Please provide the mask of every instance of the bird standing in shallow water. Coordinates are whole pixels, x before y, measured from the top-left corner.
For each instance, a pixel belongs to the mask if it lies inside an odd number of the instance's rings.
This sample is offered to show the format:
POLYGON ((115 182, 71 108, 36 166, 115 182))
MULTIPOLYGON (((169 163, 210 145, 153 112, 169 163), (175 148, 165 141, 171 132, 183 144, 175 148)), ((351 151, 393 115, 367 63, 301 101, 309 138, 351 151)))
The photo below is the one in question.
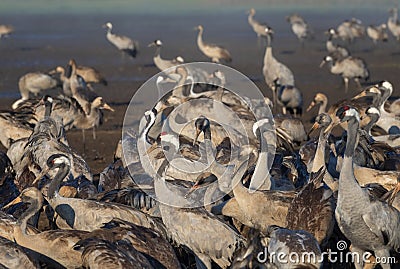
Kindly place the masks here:
POLYGON ((210 58, 211 58, 212 62, 220 63, 219 62, 221 58, 222 59, 228 62, 232 61, 231 55, 230 54, 228 50, 222 47, 213 44, 209 44, 204 42, 202 37, 203 33, 203 27, 204 26, 200 25, 195 28, 198 30, 197 44, 199 48, 203 53, 205 55, 210 58))
POLYGON ((139 43, 136 41, 126 36, 118 35, 112 33, 112 28, 113 26, 111 22, 108 22, 102 27, 107 28, 107 33, 106 37, 117 49, 126 53, 132 57, 135 58, 138 52, 139 43))

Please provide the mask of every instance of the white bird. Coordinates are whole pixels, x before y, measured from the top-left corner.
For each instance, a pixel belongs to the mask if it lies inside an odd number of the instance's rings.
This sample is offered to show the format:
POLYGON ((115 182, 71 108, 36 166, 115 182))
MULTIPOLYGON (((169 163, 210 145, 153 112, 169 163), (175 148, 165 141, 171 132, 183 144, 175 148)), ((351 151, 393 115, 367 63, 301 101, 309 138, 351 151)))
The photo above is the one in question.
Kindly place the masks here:
POLYGON ((112 28, 113 26, 111 22, 107 22, 103 27, 107 28, 107 34, 106 36, 109 41, 110 42, 119 50, 124 52, 133 57, 136 57, 138 50, 139 46, 138 42, 126 36, 118 35, 112 33, 112 28))
POLYGON ((228 50, 222 47, 212 44, 204 43, 202 38, 203 32, 203 27, 204 26, 200 25, 195 28, 198 30, 197 44, 199 48, 203 53, 205 55, 210 58, 211 58, 212 62, 214 62, 219 63, 220 59, 224 59, 228 62, 232 61, 231 55, 230 54, 228 50))

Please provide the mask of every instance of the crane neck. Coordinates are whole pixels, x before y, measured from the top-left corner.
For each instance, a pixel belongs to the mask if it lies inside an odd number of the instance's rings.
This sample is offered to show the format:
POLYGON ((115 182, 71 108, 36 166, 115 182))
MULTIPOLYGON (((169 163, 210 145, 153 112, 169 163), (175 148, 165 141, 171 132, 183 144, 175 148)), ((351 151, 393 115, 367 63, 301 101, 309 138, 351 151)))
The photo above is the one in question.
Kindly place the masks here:
POLYGON ((264 64, 266 64, 271 58, 272 60, 272 47, 268 46, 267 45, 264 57, 264 64))
POLYGON ((362 190, 356 179, 354 175, 353 158, 357 144, 358 140, 358 134, 359 122, 356 118, 352 118, 348 121, 346 149, 344 155, 342 167, 339 178, 339 195, 338 200, 343 199, 343 195, 347 197, 348 196, 353 198, 362 192, 362 190))
POLYGON ((373 136, 371 134, 371 130, 372 128, 376 123, 379 119, 379 115, 375 114, 371 114, 369 115, 370 121, 369 120, 368 124, 365 125, 363 129, 367 132, 369 136, 373 136))
POLYGON ((198 35, 197 37, 197 41, 198 47, 202 49, 204 47, 203 38, 202 40, 203 29, 199 29, 198 35))
POLYGON ((254 14, 253 13, 249 13, 248 17, 248 21, 250 25, 254 26, 256 23, 254 19, 254 14))
POLYGON ((323 100, 320 104, 318 114, 325 113, 327 112, 327 100, 323 100))
POLYGON ((320 168, 325 166, 325 151, 327 140, 326 138, 329 136, 330 132, 326 134, 324 134, 324 133, 328 126, 324 126, 320 131, 317 148, 315 154, 314 160, 313 161, 312 172, 318 172, 320 168))
POLYGON ((45 103, 45 111, 44 118, 50 117, 52 112, 52 103, 47 101, 45 103))
POLYGON ((70 170, 70 166, 67 164, 60 164, 58 170, 58 171, 54 178, 49 185, 48 194, 49 199, 53 199, 57 194, 58 196, 58 191, 61 183, 66 176, 68 175, 70 170))
POLYGON ((356 146, 357 146, 358 138, 359 121, 355 118, 351 118, 348 122, 348 131, 347 129, 348 135, 347 133, 346 149, 344 155, 350 158, 353 158, 356 146))
POLYGON ((161 58, 160 54, 161 50, 161 46, 157 46, 156 49, 155 53, 154 58, 161 58))
POLYGON ((156 116, 152 114, 152 115, 149 122, 147 122, 147 123, 144 130, 143 131, 142 135, 144 140, 149 144, 151 145, 152 143, 149 138, 148 134, 150 130, 153 126, 154 125, 156 120, 156 116))
POLYGON ((271 48, 272 41, 272 37, 271 34, 267 34, 267 49, 270 48, 271 48))
POLYGON ((23 234, 21 235, 26 235, 27 224, 28 220, 38 212, 42 206, 43 203, 40 203, 39 200, 32 200, 29 205, 28 207, 21 215, 18 219, 17 224, 18 225, 20 226, 20 232, 23 234))
POLYGON ((392 90, 388 89, 386 90, 384 90, 382 96, 379 98, 374 96, 373 102, 374 106, 378 106, 380 111, 382 112, 386 112, 384 106, 387 100, 388 100, 392 93, 392 90), (374 105, 377 103, 379 103, 379 105, 374 105))

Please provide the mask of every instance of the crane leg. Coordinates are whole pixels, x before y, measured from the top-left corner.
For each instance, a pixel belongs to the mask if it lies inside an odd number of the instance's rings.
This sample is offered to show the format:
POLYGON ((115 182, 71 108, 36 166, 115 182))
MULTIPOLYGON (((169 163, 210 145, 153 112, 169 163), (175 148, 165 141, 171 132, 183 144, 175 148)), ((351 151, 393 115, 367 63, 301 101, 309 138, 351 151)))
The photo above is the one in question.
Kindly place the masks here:
POLYGON ((86 130, 82 129, 82 138, 83 146, 83 150, 84 156, 86 152, 86 148, 85 135, 85 131, 86 130))
POLYGON ((287 110, 285 106, 284 106, 282 106, 282 112, 285 116, 287 112, 287 110))
POLYGON ((96 133, 95 126, 93 126, 92 131, 93 139, 96 140, 96 133))
POLYGON ((354 79, 359 89, 361 89, 362 88, 359 78, 356 78, 354 79))
POLYGON ((274 105, 273 110, 275 114, 277 111, 277 98, 275 89, 272 90, 273 96, 273 107, 274 105))
POLYGON ((349 80, 346 76, 344 79, 345 87, 345 92, 347 95, 348 90, 349 80))

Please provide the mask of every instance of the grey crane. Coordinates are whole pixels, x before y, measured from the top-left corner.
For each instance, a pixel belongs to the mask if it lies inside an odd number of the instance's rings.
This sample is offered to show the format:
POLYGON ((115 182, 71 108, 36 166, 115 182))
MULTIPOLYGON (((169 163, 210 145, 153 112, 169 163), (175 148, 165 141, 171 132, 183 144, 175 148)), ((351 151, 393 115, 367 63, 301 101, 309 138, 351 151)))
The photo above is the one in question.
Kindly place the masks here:
POLYGON ((254 16, 256 12, 254 8, 251 8, 248 12, 248 22, 253 29, 254 31, 257 35, 257 37, 261 37, 262 36, 266 37, 267 33, 266 35, 265 29, 269 26, 267 24, 258 22, 258 21, 254 19, 254 16))
POLYGON ((180 56, 175 57, 175 58, 170 60, 161 58, 161 48, 163 44, 161 40, 155 40, 155 41, 149 44, 148 47, 156 47, 156 51, 153 57, 153 61, 156 66, 160 71, 165 72, 168 68, 168 74, 166 74, 168 77, 176 81, 180 80, 179 79, 179 75, 173 73, 175 71, 172 67, 179 65, 184 63, 184 59, 180 56))
POLYGON ((365 34, 365 28, 362 24, 361 21, 355 18, 350 19, 352 20, 346 20, 340 24, 337 28, 337 37, 340 37, 343 41, 353 42, 355 38, 360 38, 364 36, 365 34))
POLYGON ((380 41, 386 42, 388 39, 388 34, 386 30, 387 28, 386 24, 381 24, 376 26, 372 25, 369 25, 367 28, 367 36, 371 38, 375 45, 380 41))
POLYGON ((87 232, 74 230, 51 230, 35 234, 29 234, 26 229, 28 220, 42 208, 44 201, 42 194, 36 187, 29 187, 22 191, 19 197, 9 204, 10 205, 20 202, 29 204, 28 208, 19 218, 17 222, 18 226, 14 230, 15 242, 22 246, 47 256, 59 263, 67 268, 76 268, 82 266, 81 253, 73 249, 73 247, 79 240, 83 239, 87 232))
POLYGON ((278 106, 277 105, 277 90, 274 81, 278 78, 282 85, 295 85, 294 77, 292 71, 285 65, 277 60, 273 55, 271 43, 272 36, 274 32, 270 27, 266 27, 267 39, 267 45, 265 53, 263 65, 263 69, 262 69, 266 84, 272 90, 273 94, 273 99, 274 107, 278 106))
POLYGON ((14 27, 10 25, 1 24, 0 27, 0 40, 3 37, 5 37, 9 35, 14 31, 14 27))
MULTIPOLYGON (((357 110, 349 106, 343 106, 337 111, 336 115, 343 121, 347 121, 348 125, 347 131, 348 135, 343 163, 339 178, 339 185, 337 206, 335 212, 335 216, 339 227, 343 234, 351 241, 352 247, 352 251, 357 253, 361 256, 365 251, 374 251, 375 255, 381 257, 389 257, 392 249, 397 250, 400 246, 400 236, 399 232, 400 226, 400 212, 385 202, 379 200, 371 199, 367 191, 361 188, 354 174, 353 162, 353 158, 357 142, 358 129, 359 125, 359 114, 357 110)), ((363 268, 363 260, 358 263, 355 263, 356 269, 363 268)), ((386 269, 390 269, 390 264, 381 264, 382 268, 386 269)))
MULTIPOLYGON (((191 209, 175 207, 164 203, 160 203, 160 210, 163 222, 172 238, 175 242, 181 245, 186 246, 193 251, 196 257, 196 263, 199 268, 204 268, 211 269, 211 260, 218 264, 222 268, 226 268, 230 265, 233 256, 236 251, 245 245, 246 240, 231 227, 223 222, 218 218, 207 211, 203 208, 191 208, 191 209), (193 227, 193 229, 187 229, 187 227, 193 227)), ((182 198, 184 204, 186 200, 170 189, 166 184, 165 179, 157 176, 154 181, 156 194, 159 199, 163 197, 168 200, 173 197, 177 199, 182 198), (171 198, 165 198, 166 196, 171 198)))
POLYGON ((305 39, 309 38, 312 35, 309 24, 299 15, 297 14, 291 14, 286 18, 287 20, 291 25, 292 30, 293 32, 297 37, 303 46, 303 44, 305 39))
POLYGON ((226 49, 222 47, 213 44, 205 43, 202 36, 203 34, 203 30, 204 30, 202 25, 199 25, 195 28, 198 30, 197 43, 198 46, 202 53, 208 57, 211 58, 212 62, 214 62, 219 63, 220 59, 222 59, 228 62, 232 61, 231 55, 229 51, 226 49))
POLYGON ((388 81, 382 81, 374 86, 367 89, 356 96, 355 98, 358 98, 366 96, 372 96, 375 101, 371 104, 379 110, 380 115, 379 119, 376 124, 378 126, 384 130, 388 134, 400 134, 400 120, 395 113, 387 112, 385 108, 385 104, 388 99, 391 95, 393 91, 393 85, 388 81))
POLYGON ((381 99, 378 108, 381 114, 381 115, 377 123, 377 125, 385 129, 388 134, 400 134, 400 118, 396 116, 396 112, 398 113, 398 111, 391 112, 386 111, 385 106, 385 104, 393 92, 393 84, 388 81, 382 81, 377 85, 382 93, 381 99))
POLYGON ((0 131, 2 134, 0 138, 0 142, 2 143, 4 147, 9 148, 12 141, 14 141, 23 138, 29 137, 32 133, 34 124, 31 122, 37 120, 29 113, 25 113, 10 111, 0 111, 0 131))
POLYGON ((129 55, 133 57, 136 57, 137 53, 138 53, 139 43, 136 41, 126 36, 119 35, 115 34, 112 33, 112 30, 113 26, 111 22, 107 22, 103 27, 107 28, 107 32, 106 36, 109 42, 113 44, 117 49, 124 52, 129 55))
POLYGON ((36 269, 37 265, 33 258, 29 256, 25 250, 20 246, 16 243, 0 236, 0 250, 2 254, 0 257, 0 264, 6 268, 19 268, 36 269))
POLYGON ((120 204, 114 204, 89 200, 62 197, 59 193, 59 188, 61 183, 70 172, 71 164, 70 159, 66 156, 62 154, 52 154, 47 160, 47 168, 44 169, 38 178, 52 170, 58 170, 55 176, 53 177, 48 190, 48 197, 49 203, 58 214, 62 220, 57 224, 61 226, 65 229, 75 229, 87 231, 92 231, 99 228, 105 223, 110 221, 114 218, 120 218, 138 225, 160 231, 159 225, 154 219, 142 212, 131 207, 120 204))
POLYGON ((400 23, 398 20, 398 10, 397 8, 393 8, 389 10, 389 13, 390 15, 387 22, 388 28, 392 34, 396 39, 398 42, 400 39, 400 23))
POLYGON ((342 75, 345 85, 345 92, 347 93, 348 89, 349 79, 353 79, 357 84, 359 88, 361 88, 361 84, 359 80, 361 79, 368 80, 369 78, 369 71, 365 62, 361 58, 350 56, 339 60, 335 60, 330 56, 325 56, 319 67, 322 67, 326 63, 328 63, 331 74, 342 75))
POLYGON ((326 137, 324 133, 327 127, 331 124, 331 120, 328 114, 319 114, 317 118, 312 130, 317 128, 321 125, 322 129, 320 133, 318 145, 313 163, 313 167, 308 184, 304 186, 294 198, 288 211, 287 219, 287 228, 294 230, 303 230, 312 234, 321 245, 326 244, 332 234, 335 222, 334 215, 335 202, 332 195, 333 193, 331 189, 325 187, 325 185, 321 182, 328 177, 325 165, 325 151, 326 137), (303 212, 306 214, 299 214, 295 212, 303 212))
POLYGON ((303 230, 293 230, 281 227, 272 224, 266 231, 266 237, 269 239, 267 249, 269 256, 273 253, 285 258, 281 259, 273 256, 269 262, 275 267, 272 268, 283 269, 308 268, 316 269, 321 267, 322 254, 321 250, 316 240, 313 235, 303 230), (288 258, 290 257, 294 257, 295 252, 297 257, 305 257, 304 259, 288 258), (302 253, 314 253, 306 258, 302 253))
POLYGON ((371 138, 375 141, 383 142, 387 144, 392 147, 399 147, 400 145, 400 134, 390 135, 384 135, 374 136, 371 134, 371 130, 373 126, 377 123, 381 115, 379 110, 375 107, 370 107, 365 111, 366 115, 370 118, 370 122, 364 127, 364 129, 371 138))
POLYGON ((154 56, 153 58, 154 64, 158 67, 160 71, 163 71, 167 69, 175 66, 184 63, 184 59, 180 56, 178 56, 171 60, 162 59, 160 53, 161 55, 161 48, 163 44, 161 40, 155 40, 155 41, 149 44, 148 47, 156 47, 156 51, 154 56))
POLYGON ((334 37, 338 35, 336 30, 332 28, 329 29, 329 30, 324 33, 328 35, 328 39, 326 43, 326 47, 328 52, 332 57, 337 58, 344 58, 350 55, 350 52, 344 47, 337 44, 334 44, 332 40, 333 38, 334 37))
POLYGON ((30 94, 37 96, 43 91, 55 88, 59 84, 58 80, 47 74, 40 72, 31 72, 33 73, 28 73, 21 77, 18 82, 20 94, 21 94, 21 98, 12 104, 12 108, 15 109, 19 106, 20 103, 30 98, 30 94))
POLYGON ((277 101, 280 106, 282 106, 283 114, 287 114, 286 113, 288 109, 291 114, 293 114, 296 116, 301 116, 302 112, 303 101, 303 97, 301 91, 296 87, 292 85, 281 85, 278 77, 274 82, 275 82, 275 87, 277 90, 277 101))

